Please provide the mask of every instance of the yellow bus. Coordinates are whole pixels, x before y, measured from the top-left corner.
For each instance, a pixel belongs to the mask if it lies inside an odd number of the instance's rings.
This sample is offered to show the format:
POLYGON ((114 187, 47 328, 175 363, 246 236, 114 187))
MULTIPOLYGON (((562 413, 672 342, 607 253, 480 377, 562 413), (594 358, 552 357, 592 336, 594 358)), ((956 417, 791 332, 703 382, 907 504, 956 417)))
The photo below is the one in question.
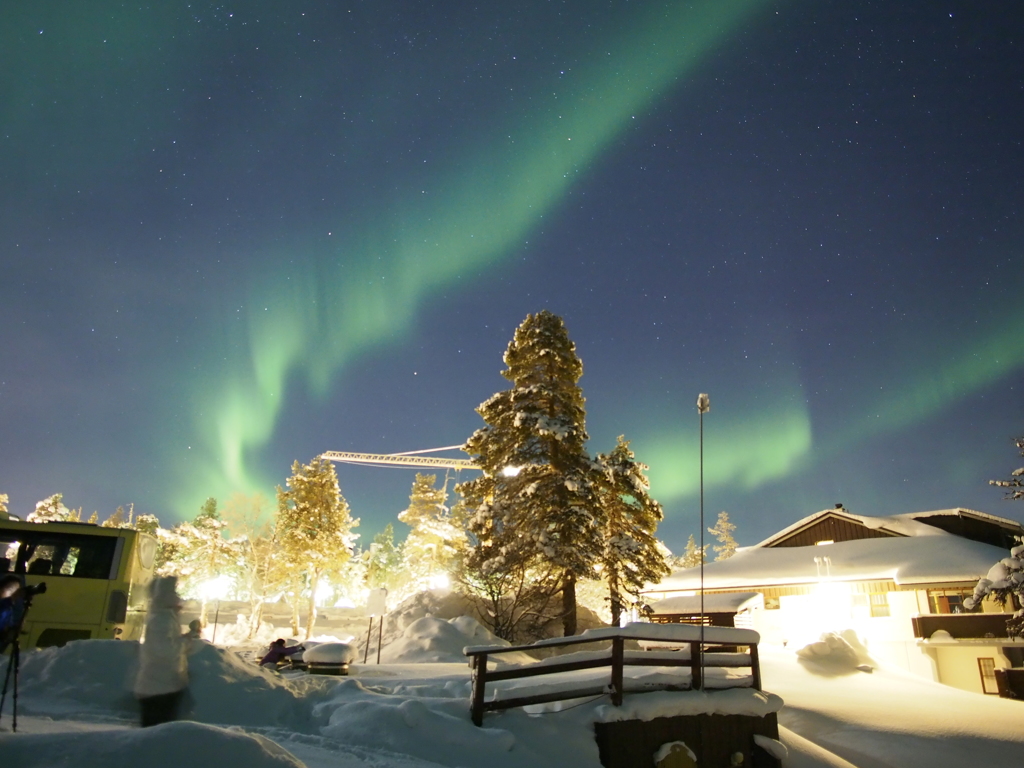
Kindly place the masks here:
POLYGON ((37 523, 0 518, 0 575, 11 573, 22 575, 28 585, 46 582, 47 590, 34 598, 23 624, 21 642, 23 649, 61 646, 73 640, 95 638, 139 639, 142 634, 148 598, 148 584, 152 578, 158 542, 152 536, 130 529, 108 528, 86 523, 55 522, 37 523))

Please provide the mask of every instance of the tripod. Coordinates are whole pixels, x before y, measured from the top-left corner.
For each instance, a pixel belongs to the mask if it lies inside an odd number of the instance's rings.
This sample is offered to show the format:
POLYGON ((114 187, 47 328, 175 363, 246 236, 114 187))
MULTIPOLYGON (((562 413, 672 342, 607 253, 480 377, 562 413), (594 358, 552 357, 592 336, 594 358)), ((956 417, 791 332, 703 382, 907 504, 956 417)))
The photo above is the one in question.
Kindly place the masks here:
POLYGON ((29 588, 23 591, 22 607, 21 614, 15 626, 10 631, 14 634, 11 643, 11 654, 9 658, 2 691, 0 695, 0 719, 2 719, 2 713, 13 671, 13 699, 12 732, 16 733, 17 729, 18 681, 20 666, 20 638, 25 617, 32 603, 32 599, 36 593, 45 591, 45 583, 39 585, 34 589, 29 588))

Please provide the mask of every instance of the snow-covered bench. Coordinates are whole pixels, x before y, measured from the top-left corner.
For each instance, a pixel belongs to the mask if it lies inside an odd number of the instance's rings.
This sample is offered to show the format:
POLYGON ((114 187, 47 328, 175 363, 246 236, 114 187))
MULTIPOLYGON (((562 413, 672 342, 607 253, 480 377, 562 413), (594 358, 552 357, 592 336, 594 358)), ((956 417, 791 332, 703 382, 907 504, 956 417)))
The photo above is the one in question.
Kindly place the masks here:
POLYGON ((604 628, 586 631, 581 635, 543 640, 527 646, 471 646, 464 649, 473 670, 471 714, 474 723, 481 726, 484 712, 529 705, 609 694, 614 705, 621 706, 623 694, 659 690, 699 690, 736 687, 761 688, 757 646, 760 637, 755 630, 678 624, 633 623, 621 628, 604 628), (588 652, 580 651, 548 658, 526 666, 489 670, 487 660, 505 653, 536 650, 540 648, 565 647, 610 641, 610 648, 588 652), (610 682, 578 681, 553 678, 525 689, 517 688, 505 695, 486 697, 486 684, 500 681, 547 676, 602 667, 610 667, 610 682), (623 670, 631 666, 682 668, 679 674, 652 684, 628 685, 623 670), (657 650, 625 651, 626 640, 657 644, 657 650), (732 670, 749 669, 749 674, 737 675, 732 670))

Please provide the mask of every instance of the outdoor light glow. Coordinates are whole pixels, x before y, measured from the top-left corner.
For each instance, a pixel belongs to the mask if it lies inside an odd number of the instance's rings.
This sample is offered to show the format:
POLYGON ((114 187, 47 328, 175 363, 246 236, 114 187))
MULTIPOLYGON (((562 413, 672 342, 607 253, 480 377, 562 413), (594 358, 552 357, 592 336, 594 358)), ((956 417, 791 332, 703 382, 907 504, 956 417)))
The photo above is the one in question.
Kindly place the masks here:
POLYGON ((196 590, 204 601, 224 600, 230 592, 232 587, 232 580, 227 575, 221 575, 201 583, 196 590))
POLYGON ((448 589, 450 586, 450 577, 445 573, 431 575, 428 581, 429 587, 431 589, 448 589))
POLYGON ((506 477, 514 477, 519 475, 521 471, 522 467, 506 466, 502 471, 502 475, 506 477))

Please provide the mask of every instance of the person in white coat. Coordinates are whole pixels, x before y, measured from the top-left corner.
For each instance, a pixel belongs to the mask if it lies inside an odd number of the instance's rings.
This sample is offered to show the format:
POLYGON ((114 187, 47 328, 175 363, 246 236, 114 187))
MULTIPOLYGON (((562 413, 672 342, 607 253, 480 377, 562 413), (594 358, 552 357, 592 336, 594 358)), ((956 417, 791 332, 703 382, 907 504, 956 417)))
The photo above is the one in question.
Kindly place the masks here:
POLYGON ((139 666, 133 691, 140 704, 142 728, 177 719, 188 683, 188 666, 185 643, 182 637, 179 615, 182 602, 176 591, 177 577, 156 577, 150 585, 150 604, 146 620, 144 637, 140 649, 139 666))

